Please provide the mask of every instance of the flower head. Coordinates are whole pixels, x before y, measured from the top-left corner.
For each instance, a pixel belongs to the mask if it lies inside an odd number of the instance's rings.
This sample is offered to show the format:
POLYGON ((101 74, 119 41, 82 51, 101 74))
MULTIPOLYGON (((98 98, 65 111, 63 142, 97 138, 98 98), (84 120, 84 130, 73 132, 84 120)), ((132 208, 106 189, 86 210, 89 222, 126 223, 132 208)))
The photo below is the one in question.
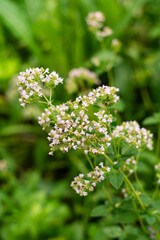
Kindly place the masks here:
POLYGON ((118 97, 116 93, 119 90, 114 87, 103 86, 94 90, 87 95, 81 96, 77 98, 74 102, 69 101, 66 103, 56 106, 51 106, 42 113, 42 116, 38 118, 40 126, 41 124, 44 130, 46 126, 50 128, 48 139, 50 142, 51 154, 57 149, 68 152, 69 149, 75 149, 73 150, 82 149, 85 153, 100 154, 104 154, 105 148, 109 146, 112 138, 109 133, 108 128, 112 122, 113 118, 112 114, 107 114, 104 110, 98 112, 93 115, 95 116, 90 116, 88 112, 88 108, 93 105, 101 103, 107 103, 109 106, 114 104, 118 101, 118 97))
POLYGON ((100 82, 100 81, 94 72, 92 72, 86 68, 84 68, 80 67, 82 68, 78 68, 72 69, 69 73, 69 75, 66 81, 66 87, 68 92, 72 94, 72 93, 80 91, 83 91, 84 85, 86 89, 87 88, 91 87, 96 84, 99 84, 100 82))
POLYGON ((92 32, 94 32, 98 30, 103 27, 103 24, 105 20, 104 14, 102 12, 98 11, 94 12, 90 12, 86 18, 86 21, 89 28, 92 32))
POLYGON ((145 148, 145 147, 152 151, 153 147, 152 145, 153 143, 152 137, 153 139, 153 134, 148 130, 147 130, 144 128, 140 128, 139 124, 135 121, 131 121, 129 122, 123 122, 122 125, 116 127, 113 132, 112 135, 114 138, 120 138, 124 140, 131 145, 136 147, 137 148, 145 148))
POLYGON ((80 176, 75 177, 71 184, 71 186, 76 192, 78 194, 81 196, 87 196, 89 191, 94 191, 94 189, 98 183, 103 181, 105 180, 105 176, 109 173, 111 169, 108 167, 103 166, 103 162, 102 162, 99 164, 100 165, 95 167, 94 171, 92 171, 87 174, 87 179, 84 179, 84 175, 80 174, 78 175, 80 176))
POLYGON ((49 74, 49 69, 44 70, 43 68, 29 68, 24 72, 20 72, 20 75, 18 76, 19 82, 17 83, 18 85, 18 89, 21 96, 21 98, 19 99, 21 106, 25 107, 26 103, 33 103, 38 101, 43 95, 43 87, 46 87, 51 89, 58 85, 58 84, 63 82, 63 79, 59 77, 59 75, 55 72, 54 71, 49 74))

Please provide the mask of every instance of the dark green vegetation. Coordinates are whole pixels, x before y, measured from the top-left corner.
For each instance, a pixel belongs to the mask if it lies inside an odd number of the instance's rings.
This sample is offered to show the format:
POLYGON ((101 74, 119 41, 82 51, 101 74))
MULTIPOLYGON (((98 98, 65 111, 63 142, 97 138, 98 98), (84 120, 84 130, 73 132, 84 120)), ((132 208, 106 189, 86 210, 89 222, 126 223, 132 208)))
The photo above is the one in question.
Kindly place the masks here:
MULTIPOLYGON (((49 149, 46 134, 37 123, 37 117, 40 109, 34 108, 22 109, 19 103, 16 82, 18 72, 30 67, 47 67, 59 73, 61 77, 66 78, 71 69, 77 67, 87 67, 97 73, 103 84, 112 84, 120 88, 119 121, 137 120, 143 126, 150 129, 154 134, 154 152, 145 151, 140 156, 137 173, 141 183, 151 198, 156 184, 154 166, 160 159, 160 52, 159 48, 160 42, 160 16, 159 12, 160 6, 159 0, 76 0, 9 0, 0 0, 0 131, 0 239, 5 240, 88 240, 123 239, 127 240, 137 239, 142 240, 147 239, 140 229, 136 214, 130 210, 131 200, 127 199, 120 210, 113 208, 106 199, 105 195, 100 188, 85 198, 78 196, 70 187, 71 180, 81 172, 87 173, 90 168, 84 155, 70 151, 67 155, 57 151, 54 156, 48 156, 49 149), (88 30, 85 21, 88 12, 101 10, 106 15, 106 24, 114 30, 114 36, 109 38, 103 47, 88 30), (114 37, 119 39, 122 43, 122 47, 118 53, 112 50, 109 42, 114 37), (101 65, 97 68, 89 61, 96 56, 100 57, 101 65)), ((155 205, 149 197, 141 194, 141 200, 150 210, 150 215, 143 215, 146 226, 151 225, 154 221, 159 212, 155 213, 155 209, 160 209, 160 204, 155 205)), ((66 100, 74 98, 80 94, 69 95, 65 89, 65 85, 58 86, 55 93, 55 104, 59 104, 66 100)), ((122 197, 107 180, 106 188, 115 203, 122 197)), ((136 189, 140 191, 133 175, 132 182, 136 189)), ((154 198, 159 199, 160 195, 158 191, 154 198)))

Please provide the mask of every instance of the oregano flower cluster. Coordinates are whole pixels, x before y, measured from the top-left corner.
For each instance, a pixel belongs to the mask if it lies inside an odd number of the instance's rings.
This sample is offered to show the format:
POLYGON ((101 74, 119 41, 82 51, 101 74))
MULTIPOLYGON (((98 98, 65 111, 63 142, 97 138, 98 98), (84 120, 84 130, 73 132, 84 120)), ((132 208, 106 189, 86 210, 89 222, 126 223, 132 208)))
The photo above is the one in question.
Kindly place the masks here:
POLYGON ((56 106, 51 106, 47 109, 45 109, 45 113, 42 113, 42 116, 38 118, 40 124, 41 124, 44 130, 46 126, 52 126, 48 139, 50 141, 50 145, 51 149, 50 154, 53 154, 54 150, 60 149, 61 151, 68 152, 69 149, 78 149, 82 150, 86 153, 90 152, 94 154, 96 153, 103 154, 105 150, 105 147, 110 145, 111 137, 108 133, 108 128, 113 118, 112 114, 108 114, 104 111, 99 111, 90 117, 88 113, 88 108, 91 106, 102 103, 107 102, 109 107, 117 102, 119 98, 115 92, 120 91, 114 87, 101 86, 91 92, 86 96, 86 95, 78 97, 74 102, 68 101, 67 103, 56 106))
POLYGON ((60 83, 63 83, 63 79, 59 77, 59 75, 54 71, 50 73, 48 67, 45 71, 43 68, 37 68, 30 68, 28 69, 24 72, 20 72, 20 74, 18 77, 19 80, 18 85, 18 89, 21 96, 21 98, 19 99, 21 106, 25 107, 26 103, 33 103, 38 101, 43 95, 43 87, 49 88, 52 89, 60 83))
MULTIPOLYGON (((136 159, 132 156, 126 158, 125 155, 121 159, 119 152, 121 149, 121 145, 125 144, 129 147, 135 146, 138 149, 148 148, 150 151, 152 148, 152 138, 153 136, 150 131, 140 127, 136 121, 130 122, 125 122, 118 126, 115 126, 116 114, 114 107, 119 99, 118 93, 119 89, 115 87, 111 87, 103 85, 85 95, 80 96, 75 99, 75 101, 68 101, 65 103, 58 105, 52 104, 52 89, 64 80, 55 72, 49 73, 49 69, 38 68, 30 69, 25 72, 20 73, 18 85, 21 97, 20 100, 22 107, 27 103, 39 102, 49 105, 44 110, 44 112, 38 117, 38 121, 43 130, 47 129, 50 149, 49 155, 53 155, 54 151, 59 150, 66 152, 70 150, 81 150, 87 157, 92 156, 92 157, 101 156, 107 159, 110 163, 106 165, 103 161, 97 166, 92 165, 95 169, 87 174, 87 179, 85 179, 83 173, 74 179, 71 185, 76 192, 82 196, 86 196, 90 190, 92 192, 98 183, 104 180, 106 175, 111 173, 115 174, 119 173, 120 183, 117 182, 115 186, 118 188, 121 184, 123 179, 123 172, 128 175, 132 174, 134 172, 136 164, 136 159), (47 88, 50 90, 50 100, 46 97, 43 90, 47 88), (107 156, 112 154, 112 160, 107 156), (42 98, 45 102, 39 100, 42 98)), ((114 186, 114 176, 112 181, 114 186)))
POLYGON ((121 167, 121 168, 123 171, 124 172, 128 174, 129 175, 131 175, 136 169, 136 162, 137 164, 135 157, 132 156, 132 157, 126 159, 123 163, 121 167))
POLYGON ((152 148, 153 141, 152 143, 153 134, 149 132, 151 131, 144 129, 146 128, 140 128, 139 124, 135 121, 132 121, 128 122, 123 122, 122 125, 116 127, 113 131, 113 132, 112 136, 117 139, 123 139, 128 143, 131 145, 136 146, 136 148, 145 148, 145 147, 149 149, 150 150, 152 150, 153 146, 152 148))
POLYGON ((96 188, 97 183, 101 182, 105 179, 105 175, 111 171, 111 169, 110 167, 106 167, 102 164, 104 163, 102 162, 98 164, 100 165, 95 167, 94 171, 92 171, 87 174, 87 179, 84 179, 84 174, 79 174, 79 176, 75 177, 71 184, 71 185, 78 195, 79 194, 81 196, 86 196, 88 195, 88 191, 94 191, 95 186, 96 188))
POLYGON ((71 70, 69 73, 68 78, 66 80, 66 88, 68 92, 69 93, 71 94, 76 92, 86 90, 86 88, 89 88, 93 86, 94 85, 99 85, 100 83, 100 81, 95 73, 86 68, 82 67, 78 68, 76 68, 71 70))
POLYGON ((107 26, 104 26, 105 18, 104 14, 102 12, 98 11, 94 12, 90 12, 86 18, 86 22, 88 26, 89 30, 95 34, 99 40, 103 40, 102 39, 111 35, 112 35, 113 32, 111 28, 107 26))

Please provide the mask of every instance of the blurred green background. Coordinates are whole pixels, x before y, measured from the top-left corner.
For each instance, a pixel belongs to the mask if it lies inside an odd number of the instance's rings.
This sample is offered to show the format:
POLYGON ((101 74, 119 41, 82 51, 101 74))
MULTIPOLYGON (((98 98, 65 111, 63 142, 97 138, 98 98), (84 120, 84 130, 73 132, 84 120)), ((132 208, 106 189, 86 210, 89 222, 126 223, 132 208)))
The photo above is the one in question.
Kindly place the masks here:
MULTIPOLYGON (((104 202, 106 196, 99 190, 91 194, 86 198, 82 198, 76 195, 70 186, 73 177, 80 172, 87 172, 88 166, 83 155, 72 152, 65 154, 58 152, 52 157, 48 155, 49 148, 45 133, 37 123, 37 117, 39 113, 39 109, 35 107, 21 108, 19 102, 16 82, 18 73, 29 67, 42 67, 57 71, 60 76, 66 79, 70 70, 77 67, 87 67, 97 73, 103 84, 109 84, 110 80, 106 70, 112 74, 112 81, 114 85, 120 88, 119 121, 136 120, 142 124, 150 124, 144 127, 150 128, 155 137, 155 150, 156 148, 157 129, 160 118, 158 114, 149 120, 143 121, 147 117, 160 112, 160 0, 44 0, 0 0, 0 240, 69 240, 103 240, 107 238, 99 231, 102 224, 101 220, 89 217, 93 207, 104 202), (96 40, 95 36, 88 31, 85 19, 88 13, 93 11, 102 11, 106 17, 106 24, 112 28, 114 32, 113 36, 107 40, 104 47, 96 40), (109 46, 109 42, 114 38, 118 38, 122 44, 120 51, 115 53, 109 46), (98 68, 90 61, 94 57, 99 57, 101 64, 98 68)), ((153 188, 153 182, 149 180, 153 178, 153 165, 155 161, 155 154, 144 152, 141 161, 138 173, 142 176, 143 183, 149 190, 153 188)), ((55 105, 70 99, 74 99, 80 92, 70 95, 66 91, 65 86, 57 87, 55 94, 55 105)))

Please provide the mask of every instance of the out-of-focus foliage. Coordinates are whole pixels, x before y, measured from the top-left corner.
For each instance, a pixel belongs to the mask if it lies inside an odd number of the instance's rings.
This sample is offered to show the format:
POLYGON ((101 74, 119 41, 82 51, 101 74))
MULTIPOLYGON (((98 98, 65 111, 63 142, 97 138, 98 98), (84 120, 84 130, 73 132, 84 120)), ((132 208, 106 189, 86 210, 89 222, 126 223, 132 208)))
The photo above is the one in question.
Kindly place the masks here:
MULTIPOLYGON (((160 151, 156 138, 160 139, 160 129, 157 137, 157 130, 159 123, 160 101, 160 29, 159 25, 160 19, 160 4, 159 0, 59 0, 0 0, 0 130, 0 240, 38 240, 42 239, 51 240, 82 240, 89 239, 94 240, 117 239, 135 239, 139 240, 146 239, 141 235, 137 226, 132 227, 127 225, 135 219, 135 212, 129 212, 130 200, 124 202, 124 209, 125 213, 123 219, 119 218, 121 213, 117 211, 117 219, 113 219, 112 211, 105 215, 109 205, 100 189, 85 199, 75 195, 70 186, 71 179, 80 172, 87 172, 88 166, 85 156, 72 152, 65 154, 58 152, 52 157, 48 156, 49 149, 45 134, 37 124, 37 120, 40 110, 35 106, 22 109, 19 103, 16 83, 18 72, 36 66, 53 69, 59 73, 61 77, 67 78, 69 71, 74 68, 87 67, 96 73, 103 84, 112 84, 120 88, 121 101, 118 106, 119 114, 119 120, 136 120, 149 126, 155 137, 156 154, 145 152, 140 156, 138 174, 142 184, 151 195, 155 183, 152 181, 154 174, 154 163, 160 160, 160 151), (97 41, 93 34, 89 32, 85 20, 88 13, 97 10, 102 11, 106 17, 106 24, 113 29, 113 35, 106 40, 107 48, 97 41), (112 48, 110 43, 115 37, 121 41, 121 46, 117 49, 112 48), (125 224, 125 232, 115 224, 125 224), (98 216, 94 208, 98 206, 98 216), (113 227, 108 228, 109 224, 113 227)), ((79 91, 73 95, 69 95, 62 85, 55 91, 55 105, 79 95, 79 91)), ((107 187, 109 192, 115 192, 108 183, 107 187)), ((118 196, 113 201, 118 202, 118 196)))

